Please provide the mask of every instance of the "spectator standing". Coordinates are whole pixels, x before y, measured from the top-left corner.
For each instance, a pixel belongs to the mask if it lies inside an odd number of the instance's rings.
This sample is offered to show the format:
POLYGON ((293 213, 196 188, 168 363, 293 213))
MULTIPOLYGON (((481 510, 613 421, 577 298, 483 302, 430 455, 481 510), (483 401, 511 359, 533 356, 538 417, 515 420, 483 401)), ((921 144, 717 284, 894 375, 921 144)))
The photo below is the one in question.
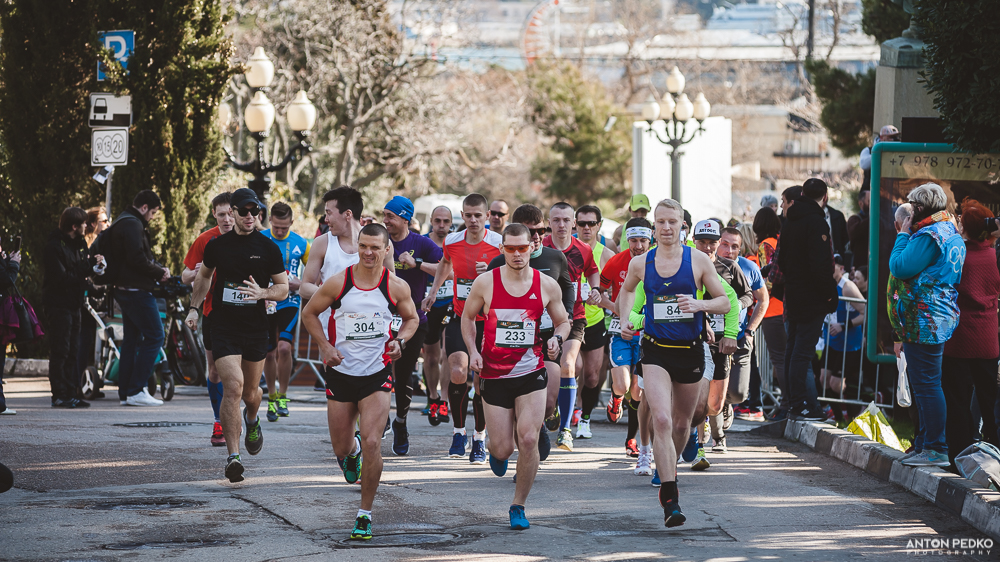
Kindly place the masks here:
POLYGON ((961 281, 966 249, 953 221, 953 216, 946 211, 947 198, 942 188, 936 184, 926 183, 912 190, 908 196, 914 214, 903 221, 890 258, 890 272, 895 279, 894 294, 889 305, 889 315, 896 332, 901 339, 907 362, 907 374, 920 420, 914 441, 914 452, 900 461, 907 466, 946 466, 950 464, 945 433, 946 403, 941 386, 943 350, 959 323, 958 293, 954 286, 961 281))
POLYGON ((98 263, 103 264, 103 256, 89 257, 85 236, 87 213, 79 207, 68 207, 61 214, 58 227, 50 236, 43 254, 44 275, 43 296, 46 312, 50 345, 49 374, 52 407, 65 408, 87 408, 90 404, 78 398, 78 376, 77 367, 83 300, 88 285, 87 280, 98 263))
POLYGON ((971 414, 970 408, 974 392, 982 418, 982 433, 984 440, 998 446, 997 426, 993 411, 997 396, 997 377, 1000 348, 997 337, 998 327, 997 305, 1000 294, 1000 271, 996 268, 994 247, 999 230, 987 231, 986 224, 995 214, 977 201, 968 199, 962 203, 958 230, 965 241, 966 257, 962 270, 961 281, 954 286, 958 293, 959 322, 953 334, 944 347, 941 384, 948 413, 945 426, 949 457, 951 461, 975 440, 979 433, 979 425, 971 414))
POLYGON ((867 267, 869 255, 869 235, 870 225, 869 214, 871 191, 862 189, 858 196, 859 213, 853 215, 847 220, 846 227, 851 250, 854 257, 852 264, 848 264, 848 269, 852 266, 856 268, 862 266, 867 267))
POLYGON ((107 215, 106 210, 102 205, 98 207, 93 207, 87 210, 87 214, 86 227, 84 236, 88 249, 100 233, 104 231, 110 223, 107 215))
POLYGON ((165 338, 156 300, 151 292, 157 281, 164 282, 171 276, 168 270, 153 259, 148 225, 162 207, 160 199, 153 190, 143 190, 136 195, 131 206, 123 211, 112 225, 110 244, 108 251, 112 257, 110 261, 114 270, 115 299, 122 312, 124 335, 120 351, 121 355, 118 378, 119 396, 122 405, 137 406, 155 406, 164 403, 148 394, 146 383, 165 338))
POLYGON ((871 174, 871 154, 874 144, 881 142, 900 141, 900 132, 894 125, 884 125, 881 130, 872 147, 867 147, 862 150, 860 155, 859 164, 863 171, 864 175, 863 179, 862 190, 870 190, 871 174))
POLYGON ((773 417, 775 422, 783 419, 788 410, 789 387, 785 375, 785 356, 787 336, 783 319, 784 307, 782 302, 784 285, 775 286, 766 274, 775 258, 782 221, 771 208, 761 208, 753 220, 753 230, 758 247, 757 252, 757 261, 765 276, 769 297, 769 304, 761 326, 772 367, 773 377, 782 391, 780 402, 773 417))
POLYGON ((765 194, 761 199, 760 204, 760 208, 769 207, 776 213, 778 212, 779 206, 778 198, 772 194, 765 194))
MULTIPOLYGON (((826 200, 822 204, 826 222, 830 228, 833 245, 834 254, 844 256, 847 250, 847 244, 849 240, 846 218, 842 212, 829 206, 826 200)), ((846 266, 850 267, 849 262, 846 266)))
MULTIPOLYGON (((3 252, 0 247, 0 301, 2 301, 12 293, 18 277, 21 259, 20 251, 10 253, 9 255, 3 252)), ((3 354, 0 360, 0 415, 16 415, 16 410, 7 407, 3 391, 3 375, 5 366, 6 354, 6 343, 3 343, 3 354)))
POLYGON ((827 419, 815 399, 807 390, 816 344, 820 337, 825 316, 837 309, 838 295, 834 278, 833 246, 824 208, 827 200, 827 184, 820 179, 811 178, 802 185, 802 194, 787 211, 787 221, 782 230, 782 244, 775 260, 784 278, 784 314, 787 338, 784 368, 788 385, 789 403, 789 418, 810 421, 827 419))

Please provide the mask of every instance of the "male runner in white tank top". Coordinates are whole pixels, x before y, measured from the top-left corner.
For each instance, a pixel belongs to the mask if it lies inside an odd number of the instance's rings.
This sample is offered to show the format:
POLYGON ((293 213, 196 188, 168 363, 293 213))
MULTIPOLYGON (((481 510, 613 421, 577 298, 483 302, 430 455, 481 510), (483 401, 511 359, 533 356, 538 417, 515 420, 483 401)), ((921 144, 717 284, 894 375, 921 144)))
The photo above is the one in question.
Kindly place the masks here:
POLYGON ((399 358, 407 340, 417 331, 419 321, 408 285, 384 267, 384 258, 391 255, 388 233, 382 224, 372 223, 362 228, 358 238, 359 262, 328 278, 313 296, 302 315, 303 325, 318 343, 326 370, 328 421, 332 445, 347 482, 354 483, 362 476, 361 505, 351 539, 369 540, 372 536, 371 511, 382 472, 381 441, 383 426, 390 409, 390 392, 393 386, 391 362, 399 358), (391 339, 390 325, 394 313, 403 319, 396 339, 391 339), (326 326, 320 322, 320 312, 333 308, 333 322, 326 326), (360 418, 360 442, 355 436, 355 420, 360 418))
POLYGON ((481 276, 474 281, 461 318, 461 331, 470 355, 470 368, 478 372, 487 430, 490 436, 490 465, 496 476, 503 476, 516 444, 519 452, 514 499, 509 511, 511 529, 526 530, 530 525, 524 513, 524 505, 538 469, 539 455, 537 444, 545 412, 547 380, 540 329, 543 310, 547 310, 553 321, 555 333, 545 344, 549 359, 557 356, 570 331, 569 317, 562 302, 562 290, 557 281, 529 266, 532 249, 531 234, 523 224, 509 224, 504 231, 502 249, 506 264, 481 276), (481 354, 475 345, 477 334, 476 318, 481 314, 486 314, 481 354))

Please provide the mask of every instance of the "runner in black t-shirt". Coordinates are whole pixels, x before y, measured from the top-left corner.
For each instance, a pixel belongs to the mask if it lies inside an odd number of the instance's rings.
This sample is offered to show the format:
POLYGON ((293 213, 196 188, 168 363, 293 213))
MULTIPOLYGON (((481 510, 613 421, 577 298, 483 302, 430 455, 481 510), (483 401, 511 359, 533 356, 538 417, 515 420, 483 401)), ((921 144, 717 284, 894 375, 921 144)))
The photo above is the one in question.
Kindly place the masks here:
POLYGON ((282 301, 288 296, 288 281, 280 249, 273 241, 255 230, 255 219, 264 207, 251 189, 241 188, 232 195, 231 206, 237 212, 235 229, 210 241, 205 248, 203 264, 195 280, 187 324, 197 324, 197 309, 210 288, 213 274, 218 273, 213 294, 212 334, 214 360, 224 386, 221 420, 229 454, 224 475, 232 482, 243 481, 243 466, 240 459, 238 438, 241 430, 238 414, 240 399, 245 405, 243 416, 247 426, 246 449, 253 456, 262 448, 263 438, 257 412, 263 396, 258 385, 268 347, 268 325, 265 300, 282 301))
MULTIPOLYGON (((542 246, 542 239, 545 234, 542 211, 538 207, 531 204, 525 204, 518 207, 511 216, 511 223, 519 223, 527 227, 531 235, 533 250, 529 263, 531 268, 551 277, 558 282, 562 291, 562 299, 565 310, 572 311, 576 301, 576 289, 570 277, 568 263, 564 253, 553 248, 542 246)), ((548 377, 548 386, 559 385, 561 355, 553 360, 546 355, 544 361, 548 377)), ((551 446, 549 435, 543 426, 539 440, 540 461, 548 456, 551 446)), ((547 341, 555 331, 550 317, 545 313, 542 318, 540 334, 543 341, 547 341)), ((555 398, 556 394, 551 387, 547 393, 546 414, 553 412, 556 405, 555 398)), ((505 265, 505 259, 503 255, 493 258, 488 267, 488 271, 505 265)))

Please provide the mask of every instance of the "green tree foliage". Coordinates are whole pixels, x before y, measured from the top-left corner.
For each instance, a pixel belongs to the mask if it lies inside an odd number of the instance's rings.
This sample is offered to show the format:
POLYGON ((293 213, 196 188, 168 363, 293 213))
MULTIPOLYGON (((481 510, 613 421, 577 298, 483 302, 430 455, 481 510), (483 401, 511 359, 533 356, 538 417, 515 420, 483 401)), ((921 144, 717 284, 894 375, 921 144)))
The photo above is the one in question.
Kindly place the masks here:
POLYGON ((531 119, 540 132, 551 141, 535 161, 532 175, 546 184, 551 197, 580 205, 611 197, 622 198, 626 193, 626 182, 630 174, 631 144, 626 120, 622 120, 605 133, 604 127, 609 116, 625 112, 615 106, 599 81, 585 79, 577 67, 565 61, 537 61, 527 70, 530 94, 531 119))
POLYGON ((862 0, 862 30, 867 34, 872 36, 880 43, 893 38, 900 37, 903 31, 908 28, 910 19, 908 14, 897 4, 890 0, 862 0))
POLYGON ((963 150, 981 153, 1000 153, 1000 56, 1000 21, 997 17, 997 2, 989 0, 959 2, 940 0, 921 0, 914 18, 920 29, 920 37, 926 44, 924 77, 928 91, 933 95, 935 107, 941 114, 946 138, 963 150))
POLYGON ((134 121, 130 137, 129 164, 115 171, 112 212, 117 215, 141 189, 155 189, 164 201, 165 223, 159 234, 161 255, 174 272, 207 213, 204 203, 223 159, 212 118, 228 76, 234 72, 229 63, 231 46, 223 31, 228 17, 220 0, 76 0, 55 6, 35 0, 11 0, 0 5, 0 160, 7 183, 0 183, 0 230, 5 242, 12 233, 23 233, 25 282, 21 285, 40 302, 41 251, 62 210, 68 205, 91 206, 104 202, 104 188, 89 177, 95 172, 89 162, 90 130, 87 124, 88 93, 106 91, 132 95, 134 121), (98 42, 98 30, 135 29, 136 45, 126 76, 116 64, 110 68, 111 79, 103 83, 96 80, 97 59, 110 55, 98 42))
POLYGON ((833 146, 849 157, 857 154, 871 142, 875 92, 875 69, 869 69, 866 73, 853 74, 830 65, 825 61, 814 59, 806 62, 806 67, 817 96, 822 102, 821 123, 829 133, 833 146))

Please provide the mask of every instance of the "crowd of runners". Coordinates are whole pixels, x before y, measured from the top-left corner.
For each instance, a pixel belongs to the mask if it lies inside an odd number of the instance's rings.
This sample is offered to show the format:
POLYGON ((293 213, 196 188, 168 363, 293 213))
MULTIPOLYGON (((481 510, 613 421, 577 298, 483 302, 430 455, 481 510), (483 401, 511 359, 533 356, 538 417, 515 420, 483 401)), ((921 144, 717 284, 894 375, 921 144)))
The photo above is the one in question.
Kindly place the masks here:
POLYGON ((292 209, 280 201, 269 209, 269 230, 260 224, 268 209, 249 188, 221 194, 211 202, 218 225, 200 235, 188 254, 183 279, 194 285, 187 324, 200 327, 210 359, 209 392, 216 421, 210 443, 229 449, 224 474, 232 482, 242 481, 245 468, 239 441, 251 456, 260 453, 264 438, 260 414, 272 423, 290 415, 287 396, 297 324, 316 341, 323 361, 331 444, 347 482, 361 485, 361 501, 351 538, 372 537, 372 508, 382 472, 381 441, 391 430, 393 454, 408 455, 412 374, 421 355, 429 424, 453 423, 452 439, 439 451, 505 475, 510 457, 518 450, 514 496, 509 511, 511 529, 529 528, 525 505, 539 465, 551 452, 550 432, 556 432, 555 446, 572 453, 575 440, 592 438, 590 423, 606 383, 612 389, 605 416, 614 423, 628 416, 624 453, 636 459, 635 474, 653 477, 668 528, 684 524, 677 482, 680 462, 697 471, 711 467, 705 449, 726 453, 725 433, 748 394, 752 333, 762 322, 770 301, 759 267, 740 250, 757 248, 757 240, 744 241, 746 229, 727 227, 715 218, 694 222, 678 202, 668 199, 651 206, 646 195, 634 195, 629 202, 630 219, 611 238, 601 234, 602 212, 593 204, 575 209, 562 201, 545 210, 528 203, 509 211, 508 204, 471 193, 462 202, 460 226, 453 224, 453 210, 443 206, 431 211, 427 235, 413 228, 414 204, 398 195, 384 205, 382 223, 363 220, 364 203, 358 190, 343 185, 324 194, 325 232, 310 242, 292 231, 292 209), (470 402, 473 420, 470 440, 467 419, 470 402), (267 397, 258 386, 263 370, 267 397))

